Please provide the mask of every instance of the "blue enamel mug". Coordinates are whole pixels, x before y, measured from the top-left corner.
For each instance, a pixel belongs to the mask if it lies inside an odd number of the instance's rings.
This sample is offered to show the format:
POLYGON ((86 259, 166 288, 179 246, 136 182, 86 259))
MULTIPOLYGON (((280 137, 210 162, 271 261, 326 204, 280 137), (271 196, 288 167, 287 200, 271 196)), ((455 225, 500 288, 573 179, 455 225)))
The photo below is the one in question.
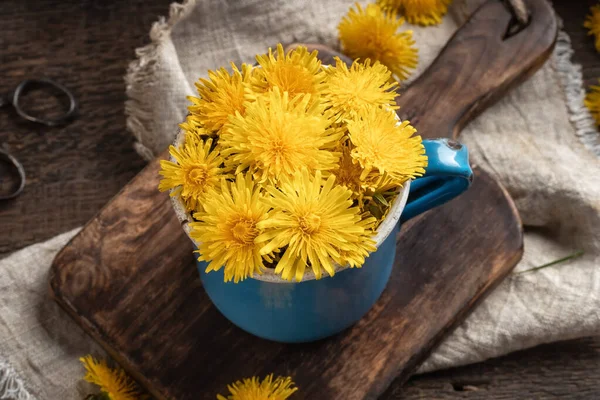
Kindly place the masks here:
MULTIPOLYGON (((389 214, 379 227, 375 238, 377 250, 369 255, 362 268, 350 268, 346 266, 337 266, 335 275, 317 280, 309 269, 301 282, 283 280, 271 270, 238 283, 224 282, 223 269, 206 273, 207 262, 198 261, 197 265, 205 291, 219 311, 234 324, 251 334, 274 341, 294 343, 315 341, 338 333, 351 326, 363 317, 380 297, 389 279, 394 262, 396 250, 396 237, 402 222, 444 203, 467 190, 471 183, 473 174, 469 164, 467 148, 456 141, 445 139, 423 141, 429 161, 425 176, 406 183, 392 205, 389 214)), ((175 209, 183 223, 187 220, 183 206, 175 200, 175 209)))

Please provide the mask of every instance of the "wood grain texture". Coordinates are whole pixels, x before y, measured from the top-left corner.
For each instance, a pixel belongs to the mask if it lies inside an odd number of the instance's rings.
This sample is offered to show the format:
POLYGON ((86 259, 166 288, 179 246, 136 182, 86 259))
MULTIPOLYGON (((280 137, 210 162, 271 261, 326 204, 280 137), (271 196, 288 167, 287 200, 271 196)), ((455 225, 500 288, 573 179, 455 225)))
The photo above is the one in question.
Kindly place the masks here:
MULTIPOLYGON (((156 1, 134 0, 125 2, 88 0, 73 1, 31 0, 0 1, 0 94, 10 93, 24 78, 48 77, 62 83, 72 91, 80 103, 80 115, 73 123, 61 127, 49 128, 22 120, 10 109, 0 109, 0 145, 5 147, 22 162, 27 174, 27 185, 22 195, 12 201, 0 202, 0 255, 48 238, 85 223, 145 165, 144 161, 134 152, 132 135, 126 131, 124 110, 125 92, 124 77, 128 63, 135 56, 134 49, 147 43, 149 28, 159 15, 166 14, 170 0, 156 1)), ((46 102, 35 102, 33 110, 37 112, 44 109, 46 102)), ((45 93, 33 93, 41 97, 45 93)))
MULTIPOLYGON (((29 184, 25 195, 11 204, 0 204, 0 256, 29 244, 43 240, 70 228, 84 223, 144 165, 131 149, 131 139, 125 128, 123 115, 124 85, 122 78, 128 61, 134 57, 134 48, 148 43, 148 30, 158 15, 165 15, 172 0, 117 1, 77 0, 5 0, 0 2, 0 73, 3 78, 0 87, 2 93, 7 92, 22 78, 43 74, 66 83, 79 96, 82 92, 87 98, 82 110, 95 113, 93 120, 85 120, 63 128, 39 131, 37 126, 24 125, 7 111, 0 111, 0 143, 4 143, 26 163, 29 184), (122 146, 122 151, 115 151, 115 145, 122 146)), ((388 399, 528 399, 537 398, 592 399, 600 392, 600 337, 546 345, 483 363, 414 377, 401 389, 394 382, 382 398, 388 399), (478 390, 466 392, 458 389, 462 384, 478 390)), ((582 64, 586 85, 596 84, 600 75, 600 58, 582 24, 590 6, 596 4, 596 0, 555 0, 553 4, 564 23, 564 29, 572 39, 575 61, 582 64)))
MULTIPOLYGON (((379 397, 394 380, 397 386, 408 378, 442 338, 515 266, 522 254, 522 228, 516 209, 504 189, 483 171, 476 171, 476 183, 469 192, 442 208, 431 212, 404 227, 399 236, 394 270, 385 292, 370 312, 352 328, 331 338, 307 345, 288 345, 265 341, 241 331, 221 316, 202 289, 194 268, 184 261, 190 249, 175 240, 187 241, 178 223, 173 223, 166 198, 156 193, 158 161, 154 161, 107 206, 57 257, 52 268, 51 286, 55 299, 159 399, 193 399, 202 393, 209 399, 224 390, 229 380, 273 372, 292 376, 302 391, 295 397, 326 399, 373 399, 379 397), (125 284, 118 284, 121 275, 125 284)), ((494 36, 486 36, 487 16, 505 10, 492 2, 480 9, 454 37, 439 57, 415 84, 409 110, 419 132, 426 138, 457 130, 421 129, 422 124, 429 128, 427 114, 449 116, 442 123, 460 123, 464 114, 483 107, 481 98, 502 97, 510 84, 493 85, 494 78, 500 82, 517 81, 530 74, 551 52, 557 29, 543 32, 549 38, 526 55, 535 57, 536 65, 530 65, 527 58, 521 68, 491 76, 492 84, 484 89, 474 87, 466 102, 453 109, 445 105, 453 100, 455 83, 468 81, 467 77, 487 67, 483 62, 457 71, 453 67, 467 54, 471 36, 484 44, 473 50, 473 59, 481 58, 498 46, 494 36), (435 97, 428 90, 435 83, 441 85, 437 75, 446 76, 446 86, 436 87, 435 97), (436 113, 436 107, 445 107, 446 113, 436 113)), ((514 61, 520 48, 504 56, 514 61)), ((331 53, 321 48, 321 55, 330 59, 331 53)), ((543 5, 543 0, 530 0, 543 5)))
MULTIPOLYGON (((481 400, 546 399, 560 399, 579 400, 600 398, 600 337, 593 337, 543 345, 477 364, 435 372, 411 378, 409 382, 402 387, 393 383, 382 399, 439 399, 443 400, 472 399, 481 400)), ((584 79, 584 87, 597 84, 600 77, 600 55, 595 50, 593 37, 588 35, 583 22, 591 6, 598 4, 597 0, 572 1, 568 0, 554 0, 552 5, 563 21, 562 28, 570 37, 574 52, 573 61, 581 65, 584 79)))
POLYGON ((477 364, 414 377, 403 387, 393 384, 381 398, 388 400, 413 399, 438 399, 442 400, 459 399, 481 400, 552 399, 594 400, 600 398, 600 383, 598 377, 600 358, 600 341, 592 338, 582 339, 548 344, 477 364))
POLYGON ((203 290, 193 262, 190 244, 174 215, 166 195, 158 193, 158 160, 139 175, 59 254, 52 267, 51 286, 55 298, 74 318, 159 399, 213 399, 233 379, 273 372, 292 375, 302 391, 295 398, 318 399, 352 399, 375 398, 387 388, 393 379, 405 380, 427 353, 451 327, 463 317, 490 287, 506 275, 521 256, 522 237, 514 208, 504 206, 509 201, 505 192, 486 175, 478 172, 474 188, 461 198, 409 224, 401 231, 393 275, 383 296, 370 313, 351 329, 333 338, 308 345, 285 345, 259 339, 238 329, 220 315, 203 290))
POLYGON ((409 119, 421 135, 456 138, 464 126, 485 109, 499 99, 511 88, 527 79, 548 59, 554 47, 558 31, 558 24, 554 11, 546 0, 524 0, 530 15, 530 23, 512 35, 508 35, 508 28, 514 24, 514 17, 505 5, 498 1, 491 0, 482 5, 473 15, 453 36, 424 74, 417 78, 399 98, 400 109, 398 113, 402 119, 409 119))

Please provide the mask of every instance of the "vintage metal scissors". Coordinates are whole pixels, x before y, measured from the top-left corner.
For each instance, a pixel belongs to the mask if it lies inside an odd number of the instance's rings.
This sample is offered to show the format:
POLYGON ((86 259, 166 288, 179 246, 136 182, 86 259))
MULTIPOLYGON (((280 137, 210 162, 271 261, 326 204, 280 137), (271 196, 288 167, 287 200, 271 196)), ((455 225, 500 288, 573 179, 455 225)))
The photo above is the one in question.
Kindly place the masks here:
MULTIPOLYGON (((74 96, 66 87, 59 83, 47 78, 40 78, 36 79, 27 79, 22 81, 15 89, 12 93, 7 96, 0 96, 0 108, 11 106, 19 116, 29 121, 52 127, 67 123, 76 115, 78 107, 78 103, 74 96), (33 87, 44 87, 57 90, 67 96, 69 103, 66 112, 56 117, 47 117, 30 114, 23 106, 22 101, 22 96, 26 91, 33 87)), ((25 186, 26 178, 24 169, 18 159, 5 150, 0 147, 0 162, 9 164, 15 170, 19 180, 13 191, 7 194, 0 193, 0 200, 7 200, 17 197, 22 191, 25 186)), ((3 178, 0 175, 0 183, 3 178)))

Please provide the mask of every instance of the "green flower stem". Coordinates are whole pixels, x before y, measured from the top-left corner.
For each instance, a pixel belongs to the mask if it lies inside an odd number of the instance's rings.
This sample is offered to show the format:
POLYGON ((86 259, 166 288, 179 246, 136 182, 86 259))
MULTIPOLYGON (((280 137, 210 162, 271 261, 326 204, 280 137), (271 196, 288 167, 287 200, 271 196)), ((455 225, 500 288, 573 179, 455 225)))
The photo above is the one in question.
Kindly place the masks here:
POLYGON ((577 258, 583 255, 584 251, 583 250, 579 250, 572 254, 557 260, 524 271, 517 272, 513 275, 516 275, 531 272, 552 266, 561 263, 565 262, 569 260, 577 258))

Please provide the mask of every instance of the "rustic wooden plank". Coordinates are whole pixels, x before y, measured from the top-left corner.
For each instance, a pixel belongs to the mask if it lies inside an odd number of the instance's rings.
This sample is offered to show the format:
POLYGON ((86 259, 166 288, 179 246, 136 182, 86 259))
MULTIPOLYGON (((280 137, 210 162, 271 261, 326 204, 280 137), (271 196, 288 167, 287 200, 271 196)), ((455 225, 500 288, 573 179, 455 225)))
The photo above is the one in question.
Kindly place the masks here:
MULTIPOLYGON (((515 207, 504 189, 483 171, 476 171, 476 182, 471 191, 442 208, 431 212, 404 227, 399 236, 394 270, 386 291, 370 312, 352 328, 334 337, 310 344, 294 345, 275 343, 259 339, 236 328, 219 314, 195 277, 196 270, 186 262, 189 249, 179 224, 174 221, 166 198, 156 192, 158 161, 154 161, 107 206, 57 257, 52 267, 51 286, 56 300, 159 399, 210 398, 224 389, 232 377, 264 375, 272 371, 291 376, 302 389, 298 398, 349 399, 376 398, 384 392, 393 380, 399 385, 407 379, 441 339, 515 266, 522 254, 522 229, 515 207)), ((511 16, 501 4, 492 2, 483 7, 452 39, 429 69, 400 98, 401 112, 407 112, 422 136, 435 137, 444 133, 453 137, 468 120, 541 65, 553 46, 557 28, 553 13, 543 0, 529 0, 534 18, 523 33, 506 43, 497 37, 504 33, 511 16), (457 101, 457 86, 462 91, 463 101, 457 101), (518 54, 523 64, 511 66, 518 54), (504 50, 502 56, 494 48, 504 50)))
POLYGON ((514 17, 503 3, 498 1, 489 1, 479 8, 452 37, 424 74, 418 77, 399 98, 400 109, 398 113, 402 119, 408 119, 417 129, 419 134, 424 135, 456 138, 465 125, 504 95, 507 91, 526 80, 544 64, 552 52, 558 31, 557 21, 554 12, 545 0, 524 0, 530 16, 530 22, 514 34, 507 36, 508 28, 515 22, 514 17))
POLYGON ((404 386, 393 384, 381 399, 389 400, 424 399, 438 399, 442 400, 463 399, 487 400, 542 399, 567 399, 571 400, 598 399, 600 392, 600 383, 598 379, 600 371, 600 341, 597 337, 548 344, 477 364, 414 377, 404 386))
MULTIPOLYGON (((578 399, 590 399, 598 397, 600 390, 600 337, 594 337, 543 345, 482 363, 414 377, 403 387, 394 383, 381 399, 479 399, 502 400, 543 398, 578 399), (464 386, 475 390, 465 391, 464 386)), ((598 83, 600 76, 600 56, 594 47, 594 41, 583 26, 583 22, 591 6, 597 4, 597 0, 587 0, 583 1, 555 0, 553 6, 563 22, 563 30, 570 36, 574 52, 573 61, 582 65, 585 86, 598 83)))
MULTIPOLYGON (((11 235, 0 234, 0 255, 48 238, 85 223, 146 164, 132 149, 133 136, 126 131, 124 110, 125 92, 124 76, 129 61, 135 57, 134 49, 148 42, 148 30, 157 16, 167 13, 170 0, 152 1, 137 0, 124 2, 80 1, 0 1, 0 77, 0 94, 9 93, 22 79, 46 76, 61 82, 71 90, 80 102, 80 116, 68 126, 49 128, 20 120, 12 110, 2 109, 0 115, 0 145, 6 146, 24 165, 27 175, 27 185, 21 196, 9 202, 0 202, 0 228, 11 235)), ((42 111, 48 102, 38 101, 33 104, 33 111, 42 111)), ((43 91, 31 94, 44 95, 43 91)))
POLYGON ((600 54, 595 50, 594 43, 594 37, 588 35, 587 29, 583 27, 583 23, 587 14, 589 14, 590 7, 599 3, 595 0, 584 0, 575 2, 566 0, 553 1, 553 6, 563 22, 563 30, 570 36, 574 53, 573 60, 582 66, 582 70, 584 79, 584 84, 587 88, 590 85, 597 85, 600 77, 600 54))
MULTIPOLYGON (((125 130, 123 113, 124 87, 122 80, 126 64, 133 56, 133 49, 148 42, 147 33, 152 22, 160 15, 165 15, 170 0, 133 0, 125 2, 104 2, 85 0, 58 2, 53 0, 22 1, 9 0, 0 2, 0 24, 4 33, 0 37, 0 73, 4 78, 0 83, 0 92, 8 91, 19 79, 44 73, 62 81, 64 76, 72 76, 69 86, 77 94, 93 89, 95 94, 86 101, 91 107, 100 111, 81 129, 54 128, 45 134, 37 134, 35 126, 22 126, 9 114, 0 113, 0 143, 5 142, 26 162, 30 181, 29 187, 36 192, 9 206, 0 204, 0 227, 10 226, 11 235, 0 235, 0 256, 85 222, 142 167, 141 161, 131 162, 137 156, 130 150, 131 138, 125 130), (113 151, 115 142, 123 146, 123 151, 113 151), (95 73, 94 68, 104 69, 102 74, 95 73), (18 144, 27 136, 27 145, 18 144), (58 156, 65 161, 59 165, 58 156), (77 176, 71 169, 81 171, 77 176), (108 155, 103 150, 111 149, 108 155)), ((425 398, 457 398, 471 397, 491 399, 552 398, 555 392, 566 398, 594 398, 588 393, 600 393, 600 338, 544 346, 484 363, 411 379, 402 396, 396 394, 396 398, 410 399, 425 398), (456 392, 451 387, 457 378, 476 382, 491 377, 491 381, 484 394, 456 392)), ((593 42, 581 25, 590 5, 597 4, 595 0, 576 1, 554 0, 554 6, 564 21, 565 29, 572 38, 576 61, 582 64, 586 84, 595 84, 600 76, 600 57, 594 49, 593 42)))
POLYGON ((522 239, 514 208, 503 206, 509 201, 506 194, 488 175, 479 173, 474 188, 461 198, 408 225, 399 236, 396 263, 392 278, 382 298, 368 315, 351 329, 331 339, 304 345, 285 345, 259 339, 238 329, 221 316, 204 293, 191 257, 191 246, 174 215, 167 197, 156 191, 158 164, 156 160, 119 194, 57 257, 52 270, 51 285, 55 298, 74 318, 159 399, 214 398, 232 379, 275 372, 292 375, 303 391, 296 398, 351 399, 376 398, 399 373, 405 379, 443 335, 468 312, 487 290, 509 272, 521 256, 522 239))

